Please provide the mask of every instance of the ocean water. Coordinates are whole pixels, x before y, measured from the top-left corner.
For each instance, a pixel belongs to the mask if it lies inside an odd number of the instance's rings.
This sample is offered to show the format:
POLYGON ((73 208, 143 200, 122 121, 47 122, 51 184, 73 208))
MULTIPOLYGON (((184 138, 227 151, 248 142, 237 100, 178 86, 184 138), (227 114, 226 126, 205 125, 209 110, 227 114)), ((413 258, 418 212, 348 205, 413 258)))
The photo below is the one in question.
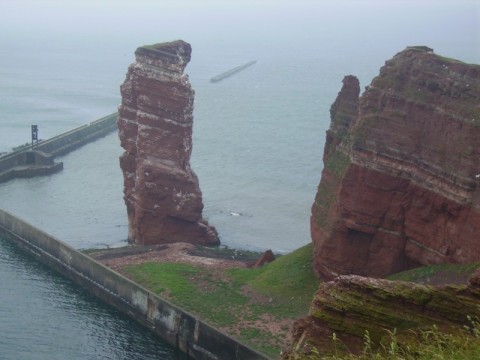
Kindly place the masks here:
POLYGON ((0 237, 0 272, 2 280, 0 315, 1 328, 0 347, 0 358, 5 359, 25 360, 40 359, 76 360, 107 359, 151 359, 185 359, 187 358, 161 341, 142 326, 101 302, 71 282, 24 253, 9 242, 0 237))
MULTIPOLYGON (((368 85, 385 61, 409 45, 427 45, 442 55, 473 63, 480 63, 480 5, 473 1, 308 1, 145 1, 7 1, 0 3, 0 153, 29 141, 31 123, 39 125, 39 136, 45 139, 114 112, 120 102, 119 89, 137 46, 181 38, 193 45, 192 59, 186 70, 195 91, 193 150, 191 164, 199 178, 204 200, 204 216, 217 228, 223 244, 231 247, 288 252, 310 242, 309 225, 310 210, 321 174, 325 132, 329 125, 329 109, 341 87, 342 77, 351 74, 358 76, 362 87, 368 85), (257 60, 257 64, 219 83, 209 83, 210 77, 251 60, 257 60)), ((61 173, 46 177, 16 180, 0 185, 0 206, 80 249, 126 244, 127 223, 118 158, 122 151, 116 134, 112 134, 59 159, 66 166, 61 173)), ((1 281, 12 281, 8 271, 0 273, 1 281)))

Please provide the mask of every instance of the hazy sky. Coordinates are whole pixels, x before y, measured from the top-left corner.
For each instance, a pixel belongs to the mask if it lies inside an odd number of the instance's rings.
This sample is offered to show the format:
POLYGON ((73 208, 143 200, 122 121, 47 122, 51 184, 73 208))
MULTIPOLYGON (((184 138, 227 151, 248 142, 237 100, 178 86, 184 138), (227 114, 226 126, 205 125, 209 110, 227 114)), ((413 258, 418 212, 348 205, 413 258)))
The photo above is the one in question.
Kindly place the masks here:
POLYGON ((467 61, 480 58, 480 1, 444 0, 417 1, 411 0, 366 1, 358 0, 301 0, 231 1, 197 0, 156 1, 138 0, 131 1, 97 0, 70 1, 66 0, 1 0, 0 5, 0 42, 20 41, 19 46, 29 46, 21 41, 41 42, 48 47, 50 42, 69 40, 72 44, 85 41, 100 42, 104 36, 111 41, 130 41, 138 43, 141 38, 146 42, 171 40, 179 38, 192 42, 209 39, 220 43, 229 36, 237 38, 242 35, 246 41, 278 42, 280 36, 286 43, 298 40, 317 42, 326 40, 334 33, 336 38, 343 38, 369 46, 376 41, 390 38, 394 41, 399 38, 410 44, 424 44, 441 43, 441 36, 456 38, 459 47, 470 48, 467 61))

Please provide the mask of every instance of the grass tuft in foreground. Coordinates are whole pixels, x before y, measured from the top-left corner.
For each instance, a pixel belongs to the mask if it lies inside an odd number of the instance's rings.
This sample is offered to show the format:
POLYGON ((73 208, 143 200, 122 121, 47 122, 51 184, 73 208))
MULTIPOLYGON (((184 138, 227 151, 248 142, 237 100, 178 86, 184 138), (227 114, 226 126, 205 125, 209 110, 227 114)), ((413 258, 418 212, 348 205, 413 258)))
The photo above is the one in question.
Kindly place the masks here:
POLYGON ((395 331, 389 333, 385 343, 378 347, 373 344, 367 331, 365 334, 364 341, 364 348, 361 354, 356 355, 350 354, 345 354, 345 345, 340 342, 334 333, 332 340, 338 353, 327 356, 320 355, 319 349, 312 348, 309 354, 291 356, 288 360, 404 360, 475 360, 480 359, 480 324, 477 319, 471 319, 471 326, 464 329, 455 334, 441 332, 438 328, 434 326, 430 329, 425 329, 418 332, 412 332, 411 337, 414 340, 406 344, 401 343, 398 336, 395 331))

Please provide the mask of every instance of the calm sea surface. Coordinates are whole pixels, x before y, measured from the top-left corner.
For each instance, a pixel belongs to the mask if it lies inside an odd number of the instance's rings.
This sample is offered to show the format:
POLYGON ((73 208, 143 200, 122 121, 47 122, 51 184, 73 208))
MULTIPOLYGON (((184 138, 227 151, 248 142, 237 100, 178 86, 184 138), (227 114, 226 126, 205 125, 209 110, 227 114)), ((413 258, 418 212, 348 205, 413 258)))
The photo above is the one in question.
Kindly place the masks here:
POLYGON ((18 249, 8 241, 0 238, 0 272, 2 281, 0 315, 0 358, 20 360, 42 359, 49 360, 83 359, 87 360, 96 359, 187 359, 160 340, 137 323, 102 303, 70 281, 65 279, 18 249))
MULTIPOLYGON (((386 60, 409 45, 428 45, 442 55, 473 63, 480 63, 480 45, 479 4, 471 1, 391 1, 278 1, 272 2, 168 1, 162 2, 144 1, 23 1, 0 2, 0 153, 29 141, 30 124, 38 124, 40 137, 45 139, 114 112, 120 102, 119 89, 136 48, 141 45, 181 38, 193 44, 192 60, 187 69, 195 94, 194 127, 192 165, 199 178, 205 205, 204 214, 220 233, 222 243, 231 247, 288 252, 310 241, 309 226, 310 209, 321 174, 324 137, 329 124, 329 108, 341 87, 344 75, 357 75, 363 87, 368 84, 386 60), (234 76, 216 84, 209 83, 210 77, 251 60, 258 60, 257 64, 234 76)), ((122 359, 175 358, 172 351, 120 315, 106 308, 72 285, 1 241, 0 245, 0 279, 2 283, 0 310, 0 359, 122 359)), ((57 160, 64 162, 64 171, 53 176, 16 180, 0 185, 0 206, 79 249, 126 245, 127 222, 118 157, 123 152, 114 133, 57 160)))

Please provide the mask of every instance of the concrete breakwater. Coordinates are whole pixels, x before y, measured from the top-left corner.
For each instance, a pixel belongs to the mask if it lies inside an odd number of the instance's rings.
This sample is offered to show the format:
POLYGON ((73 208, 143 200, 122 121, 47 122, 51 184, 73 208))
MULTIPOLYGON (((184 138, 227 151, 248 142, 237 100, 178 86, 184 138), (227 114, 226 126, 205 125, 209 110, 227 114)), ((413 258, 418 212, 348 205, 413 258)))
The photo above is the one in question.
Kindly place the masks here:
POLYGON ((63 155, 99 138, 104 136, 117 129, 116 125, 117 113, 115 113, 102 118, 47 140, 42 141, 32 147, 26 147, 0 157, 0 182, 5 182, 15 178, 24 177, 31 177, 39 175, 48 175, 59 171, 63 169, 63 163, 56 163, 54 160, 56 156, 63 155))
POLYGON ((257 63, 257 61, 255 60, 231 69, 216 76, 210 79, 210 82, 216 83, 241 71, 257 63))
POLYGON ((36 259, 74 281, 102 300, 118 309, 147 327, 159 336, 194 359, 233 359, 268 359, 267 357, 242 344, 192 315, 110 269, 91 258, 41 230, 29 224, 4 210, 0 209, 0 232, 22 249, 33 255, 36 259))

